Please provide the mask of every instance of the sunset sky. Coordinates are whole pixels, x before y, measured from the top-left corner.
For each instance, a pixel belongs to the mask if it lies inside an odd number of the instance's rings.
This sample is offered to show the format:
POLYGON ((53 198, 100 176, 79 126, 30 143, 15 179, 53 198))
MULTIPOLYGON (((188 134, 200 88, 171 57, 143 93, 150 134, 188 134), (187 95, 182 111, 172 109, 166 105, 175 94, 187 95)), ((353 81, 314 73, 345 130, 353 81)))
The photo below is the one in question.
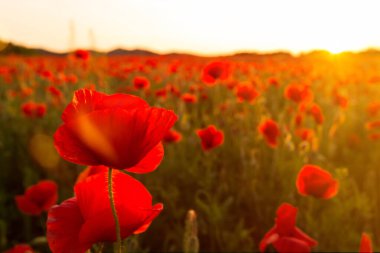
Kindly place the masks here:
POLYGON ((109 50, 118 47, 123 47, 128 49, 143 48, 161 52, 182 51, 209 55, 242 51, 264 51, 287 50, 295 53, 316 49, 324 49, 334 52, 349 50, 358 50, 380 46, 380 16, 378 12, 380 8, 380 2, 376 0, 345 1, 341 0, 235 0, 231 1, 211 0, 84 0, 15 0, 9 1, 1 0, 0 5, 0 39, 35 47, 42 47, 57 51, 67 51, 70 47, 87 48, 94 47, 99 50, 109 50), (90 29, 94 39, 90 39, 90 29), (70 33, 70 26, 74 28, 70 33), (70 34, 75 34, 73 38, 70 34))

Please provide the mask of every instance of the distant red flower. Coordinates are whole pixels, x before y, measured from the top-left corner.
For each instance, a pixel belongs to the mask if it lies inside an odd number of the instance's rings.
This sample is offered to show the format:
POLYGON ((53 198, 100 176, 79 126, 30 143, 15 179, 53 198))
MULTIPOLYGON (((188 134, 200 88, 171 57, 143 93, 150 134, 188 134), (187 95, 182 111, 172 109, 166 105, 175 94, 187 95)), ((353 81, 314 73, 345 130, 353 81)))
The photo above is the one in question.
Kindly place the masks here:
POLYGON ((380 101, 374 101, 370 103, 369 103, 367 107, 367 112, 370 117, 374 117, 378 115, 380 111, 380 101))
POLYGON ((337 194, 339 186, 339 182, 335 179, 332 176, 329 172, 317 166, 313 165, 305 165, 300 171, 297 177, 296 184, 299 193, 306 196, 308 195, 312 196, 316 198, 329 199, 333 197, 337 194))
POLYGON ((259 95, 258 91, 251 85, 250 84, 242 83, 243 84, 238 84, 236 87, 236 95, 238 99, 238 101, 243 102, 243 101, 252 102, 256 99, 259 95))
POLYGON ((51 85, 47 87, 47 91, 54 97, 58 99, 61 99, 63 96, 62 91, 58 89, 58 88, 53 85, 51 85))
POLYGON ((322 124, 324 121, 324 116, 322 111, 320 107, 316 104, 312 104, 308 111, 309 114, 313 117, 315 122, 318 124, 322 124))
POLYGON ((190 93, 184 93, 181 97, 181 98, 185 103, 189 104, 193 104, 197 102, 197 97, 194 95, 190 93))
POLYGON ((215 61, 210 63, 205 66, 202 72, 202 81, 207 84, 212 85, 218 80, 226 80, 229 76, 229 64, 225 62, 219 61, 215 61))
POLYGON ((100 173, 108 171, 108 169, 107 167, 102 165, 97 165, 99 166, 89 166, 79 174, 78 178, 77 176, 76 184, 84 181, 89 177, 94 175, 100 173))
POLYGON ((280 134, 280 131, 278 125, 274 120, 270 119, 268 119, 260 124, 258 128, 259 132, 265 139, 268 145, 273 148, 277 147, 278 143, 278 138, 280 134))
POLYGON ((22 87, 21 90, 21 97, 25 98, 28 97, 34 93, 32 92, 34 92, 32 88, 28 87, 22 87))
POLYGON ((372 130, 378 128, 380 128, 380 120, 375 120, 377 121, 371 121, 366 123, 366 127, 368 130, 372 130))
POLYGON ((337 93, 335 94, 334 95, 334 99, 336 104, 340 107, 344 109, 348 107, 348 99, 347 97, 337 93))
POLYGON ((310 90, 308 86, 304 85, 294 84, 289 84, 285 89, 285 93, 284 91, 285 98, 286 98, 293 101, 297 103, 308 101, 311 101, 313 98, 313 94, 310 90))
POLYGON ((77 59, 83 60, 85 61, 89 59, 90 55, 89 51, 80 49, 79 49, 75 51, 74 54, 77 59))
POLYGON ((14 248, 9 249, 3 253, 32 253, 34 252, 32 248, 27 244, 18 244, 13 247, 14 248))
POLYGON ((40 215, 44 211, 48 211, 51 206, 55 204, 58 198, 57 185, 54 181, 48 180, 43 180, 36 184, 31 186, 25 191, 24 195, 16 195, 15 199, 18 209, 25 214, 30 215, 40 215))
POLYGON ((41 118, 45 116, 46 112, 46 105, 42 103, 37 103, 30 101, 32 102, 27 102, 21 105, 21 109, 23 113, 26 117, 33 118, 41 118))
POLYGON ((219 146, 223 144, 224 140, 224 135, 223 131, 219 130, 213 125, 209 125, 209 126, 203 129, 200 129, 196 130, 197 135, 198 135, 201 140, 202 149, 206 151, 210 150, 219 146))
POLYGON ((90 90, 82 89, 75 92, 72 102, 67 106, 62 115, 63 123, 54 134, 55 146, 58 152, 65 160, 82 165, 103 165, 117 169, 126 169, 131 172, 140 173, 146 173, 155 170, 162 160, 164 151, 161 142, 165 134, 175 123, 177 116, 171 111, 160 108, 151 107, 143 100, 133 95, 121 94, 108 95, 90 90))
POLYGON ((34 117, 35 113, 35 103, 33 102, 28 102, 23 104, 22 103, 21 108, 25 116, 30 117, 34 117))
MULTIPOLYGON (((89 249, 91 245, 100 242, 116 242, 116 236, 115 223, 110 203, 108 188, 108 179, 107 172, 102 172, 88 178, 75 186, 75 197, 69 199, 58 205, 52 207, 48 214, 47 225, 47 238, 50 248, 53 253, 65 252, 82 253, 89 249)), ((138 234, 147 230, 151 223, 159 214, 164 209, 161 203, 152 206, 152 197, 146 188, 138 181, 127 175, 116 170, 112 170, 112 176, 115 207, 120 225, 121 237, 123 239, 133 234, 138 234)))
POLYGON ((53 79, 54 76, 52 72, 48 70, 43 70, 38 73, 40 74, 42 78, 49 80, 53 79))
POLYGON ((278 78, 272 77, 268 78, 267 80, 269 84, 270 85, 275 87, 279 87, 279 83, 277 79, 278 78))
POLYGON ((78 77, 74 74, 70 74, 65 77, 66 81, 67 82, 72 84, 76 84, 78 81, 78 77))
POLYGON ((364 233, 362 233, 361 241, 360 246, 359 253, 372 253, 373 251, 371 239, 368 234, 364 233))
POLYGON ((304 119, 304 115, 301 113, 297 113, 294 119, 295 124, 298 128, 299 127, 302 125, 304 119))
POLYGON ((171 84, 167 84, 166 87, 171 94, 178 97, 182 94, 181 93, 179 89, 176 85, 171 84))
POLYGON ((133 80, 133 84, 135 88, 140 90, 141 89, 146 89, 150 87, 150 82, 146 77, 140 76, 136 76, 133 80))
POLYGON ((182 138, 182 134, 177 131, 173 129, 170 129, 165 135, 163 139, 164 142, 167 143, 174 143, 179 142, 182 138))
POLYGON ((42 103, 38 103, 40 104, 36 104, 35 113, 36 117, 41 118, 43 118, 45 116, 47 109, 46 105, 42 103))
POLYGON ((379 140, 380 138, 380 133, 372 133, 368 135, 369 139, 375 141, 379 140))
POLYGON ((296 218, 298 209, 290 204, 284 202, 277 210, 277 216, 275 220, 275 225, 266 233, 264 237, 261 241, 259 246, 260 252, 264 252, 267 247, 272 244, 277 252, 281 253, 298 252, 310 252, 312 247, 316 246, 317 242, 313 239, 307 235, 300 229, 296 225, 296 218))
POLYGON ((159 89, 155 91, 155 96, 159 98, 165 98, 167 97, 167 93, 168 93, 166 88, 161 88, 163 89, 159 89))
POLYGON ((236 86, 237 84, 238 86, 238 82, 236 80, 232 80, 230 81, 225 84, 226 86, 229 90, 233 90, 236 86))
POLYGON ((305 128, 300 128, 296 129, 296 130, 295 134, 304 141, 311 141, 315 136, 315 131, 313 129, 305 128))
POLYGON ((206 93, 202 93, 200 96, 201 100, 204 101, 208 100, 209 98, 208 94, 206 93))

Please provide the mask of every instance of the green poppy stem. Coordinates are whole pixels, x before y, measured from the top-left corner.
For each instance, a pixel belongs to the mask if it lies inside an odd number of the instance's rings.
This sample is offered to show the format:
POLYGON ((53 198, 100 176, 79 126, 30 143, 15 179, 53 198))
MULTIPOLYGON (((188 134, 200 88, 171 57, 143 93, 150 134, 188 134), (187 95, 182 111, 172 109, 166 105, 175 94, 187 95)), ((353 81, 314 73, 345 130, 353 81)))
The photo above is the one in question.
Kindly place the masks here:
POLYGON ((122 253, 122 242, 120 230, 120 225, 115 205, 113 193, 112 182, 112 168, 109 168, 108 173, 108 190, 111 207, 113 215, 115 222, 116 235, 117 241, 118 253, 122 253))

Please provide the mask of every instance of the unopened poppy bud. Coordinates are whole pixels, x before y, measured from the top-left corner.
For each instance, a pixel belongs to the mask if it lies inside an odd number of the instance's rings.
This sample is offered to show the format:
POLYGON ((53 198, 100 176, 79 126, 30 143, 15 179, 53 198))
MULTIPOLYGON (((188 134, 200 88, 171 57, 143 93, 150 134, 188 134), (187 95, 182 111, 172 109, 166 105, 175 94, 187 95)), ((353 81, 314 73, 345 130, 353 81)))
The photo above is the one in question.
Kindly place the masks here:
POLYGON ((196 212, 193 210, 189 210, 187 214, 185 226, 184 243, 184 252, 190 252, 194 253, 199 252, 199 240, 197 234, 198 234, 196 212))

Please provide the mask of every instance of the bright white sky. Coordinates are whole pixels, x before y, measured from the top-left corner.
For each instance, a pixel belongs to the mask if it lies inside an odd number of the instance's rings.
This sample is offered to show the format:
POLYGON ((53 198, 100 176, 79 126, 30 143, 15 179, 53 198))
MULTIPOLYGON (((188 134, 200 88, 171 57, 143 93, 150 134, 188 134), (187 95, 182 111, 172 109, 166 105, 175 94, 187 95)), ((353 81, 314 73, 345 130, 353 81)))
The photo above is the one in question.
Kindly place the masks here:
POLYGON ((161 52, 179 51, 206 54, 228 53, 236 51, 263 51, 288 50, 296 53, 313 49, 324 49, 334 52, 349 50, 358 50, 380 46, 380 0, 232 0, 228 1, 218 0, 49 0, 0 0, 0 39, 31 46, 36 46, 58 51, 66 51, 70 45, 70 19, 75 25, 75 47, 80 48, 91 48, 89 29, 93 30, 96 48, 100 50, 106 50, 122 47, 129 49, 136 48, 144 48, 161 52))

